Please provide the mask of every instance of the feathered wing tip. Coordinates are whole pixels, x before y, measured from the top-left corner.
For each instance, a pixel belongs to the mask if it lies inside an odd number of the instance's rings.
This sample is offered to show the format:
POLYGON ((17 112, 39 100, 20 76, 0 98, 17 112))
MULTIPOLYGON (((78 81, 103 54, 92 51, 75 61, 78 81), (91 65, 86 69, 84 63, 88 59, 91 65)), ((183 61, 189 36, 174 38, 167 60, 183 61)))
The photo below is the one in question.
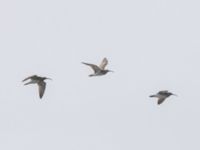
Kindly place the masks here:
POLYGON ((151 95, 148 97, 156 97, 156 95, 151 95))
POLYGON ((159 99, 158 99, 157 103, 158 105, 162 104, 165 100, 165 98, 161 98, 159 99))
POLYGON ((99 64, 99 69, 100 67, 103 71, 104 70, 108 63, 108 62, 107 58, 103 58, 103 59, 100 65, 99 64))
POLYGON ((26 83, 23 85, 27 85, 37 83, 35 81, 31 81, 26 83))
POLYGON ((91 67, 94 72, 95 73, 99 71, 100 70, 101 70, 98 66, 93 64, 82 62, 82 63, 91 67))
POLYGON ((39 94, 40 100, 43 96, 46 88, 46 83, 45 82, 41 82, 38 84, 39 90, 39 94))
POLYGON ((91 64, 83 62, 80 63, 87 65, 91 65, 91 64))
POLYGON ((38 75, 34 75, 30 76, 22 80, 22 82, 26 81, 27 80, 37 76, 38 75))
POLYGON ((82 64, 92 67, 96 65, 90 63, 82 62, 82 64))
POLYGON ((91 74, 87 76, 91 77, 94 77, 96 75, 93 74, 91 74))

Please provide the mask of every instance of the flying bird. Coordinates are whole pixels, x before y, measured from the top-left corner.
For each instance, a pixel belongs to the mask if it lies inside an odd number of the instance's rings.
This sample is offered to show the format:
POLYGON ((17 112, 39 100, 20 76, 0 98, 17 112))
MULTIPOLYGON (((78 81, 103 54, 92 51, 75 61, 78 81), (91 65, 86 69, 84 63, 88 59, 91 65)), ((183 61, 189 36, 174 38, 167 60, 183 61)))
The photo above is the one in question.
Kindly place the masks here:
POLYGON ((93 69, 94 73, 95 74, 91 74, 89 75, 90 77, 95 76, 99 76, 107 74, 109 72, 113 72, 113 71, 105 69, 106 65, 107 67, 108 62, 107 58, 104 58, 99 66, 98 66, 94 64, 87 63, 83 62, 82 63, 89 66, 93 69))
POLYGON ((177 95, 167 91, 168 90, 163 90, 165 91, 159 91, 157 94, 148 96, 150 97, 154 97, 158 98, 157 104, 159 105, 165 101, 165 99, 172 95, 177 96, 177 95))
POLYGON ((34 75, 30 76, 24 79, 22 82, 26 81, 30 79, 31 80, 23 85, 33 84, 37 84, 39 88, 39 97, 42 98, 44 94, 46 87, 46 83, 47 82, 43 81, 47 79, 52 80, 51 78, 36 76, 38 75, 34 75))

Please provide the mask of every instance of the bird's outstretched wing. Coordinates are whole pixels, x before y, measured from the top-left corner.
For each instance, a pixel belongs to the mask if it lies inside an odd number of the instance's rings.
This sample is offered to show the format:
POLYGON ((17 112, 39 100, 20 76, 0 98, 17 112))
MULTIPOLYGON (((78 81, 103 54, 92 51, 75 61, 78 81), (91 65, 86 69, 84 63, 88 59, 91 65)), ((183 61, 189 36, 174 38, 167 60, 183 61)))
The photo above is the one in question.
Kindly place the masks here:
POLYGON ((99 71, 100 70, 101 70, 98 66, 93 64, 82 62, 84 64, 89 66, 93 69, 95 73, 99 71))
POLYGON ((164 91, 159 91, 158 94, 162 94, 160 95, 168 93, 168 90, 162 90, 164 91))
POLYGON ((26 78, 23 80, 21 81, 23 82, 27 80, 38 76, 34 75, 31 75, 33 76, 30 76, 26 78))
POLYGON ((151 95, 148 97, 157 97, 157 95, 151 95))
POLYGON ((38 84, 39 90, 39 94, 40 98, 42 98, 44 94, 46 87, 46 83, 44 82, 39 82, 38 84))
POLYGON ((24 84, 25 85, 34 84, 38 82, 34 80, 31 80, 31 81, 24 84))
POLYGON ((159 98, 157 104, 159 105, 164 102, 165 98, 159 98))
POLYGON ((101 63, 99 67, 100 69, 104 70, 108 63, 108 62, 107 58, 104 58, 101 63))

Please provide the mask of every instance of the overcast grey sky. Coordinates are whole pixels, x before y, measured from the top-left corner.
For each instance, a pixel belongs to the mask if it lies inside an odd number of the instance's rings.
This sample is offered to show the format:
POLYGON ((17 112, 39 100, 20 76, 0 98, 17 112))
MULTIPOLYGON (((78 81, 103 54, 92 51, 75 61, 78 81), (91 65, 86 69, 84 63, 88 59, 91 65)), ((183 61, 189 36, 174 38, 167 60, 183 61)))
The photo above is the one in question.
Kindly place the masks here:
POLYGON ((200 59, 200 23, 199 18, 200 12, 198 0, 144 0, 137 1, 129 0, 103 0, 99 1, 85 0, 36 0, 32 1, 22 0, 0 0, 0 66, 1 70, 0 115, 0 149, 5 150, 148 150, 200 150, 200 140, 200 94, 200 73, 199 69, 200 59), (42 100, 39 99, 37 85, 24 87, 21 80, 28 76, 34 74, 50 77, 54 81, 47 81, 47 88, 42 100), (99 64, 103 57, 107 57, 109 61, 108 68, 116 72, 110 73, 105 76, 89 78, 88 74, 92 72, 90 68, 81 64, 82 61, 99 64), (178 97, 172 96, 161 105, 157 107, 156 100, 148 97, 160 90, 167 90, 176 93, 178 97))

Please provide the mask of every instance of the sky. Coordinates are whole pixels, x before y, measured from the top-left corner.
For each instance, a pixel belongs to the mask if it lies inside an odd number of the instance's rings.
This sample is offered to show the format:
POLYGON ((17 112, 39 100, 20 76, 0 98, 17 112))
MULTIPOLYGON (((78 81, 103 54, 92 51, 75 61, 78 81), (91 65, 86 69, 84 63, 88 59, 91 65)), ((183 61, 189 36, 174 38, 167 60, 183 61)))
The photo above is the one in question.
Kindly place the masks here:
POLYGON ((0 149, 5 150, 53 150, 57 149, 62 150, 158 150, 199 150, 200 126, 199 110, 200 100, 199 90, 200 88, 199 72, 200 40, 199 1, 195 0, 142 0, 138 1, 126 0, 103 0, 99 1, 85 0, 36 0, 32 1, 20 0, 1 0, 0 5, 0 66, 1 70, 0 103, 0 149), (52 81, 47 81, 47 87, 43 98, 39 99, 38 90, 36 85, 23 86, 22 79, 35 74, 52 78, 52 81), (85 62, 99 64, 105 56, 109 61, 107 68, 115 72, 99 77, 88 77, 92 72, 91 68, 80 63, 85 62), (156 99, 148 97, 161 90, 168 90, 178 95, 169 97, 163 104, 158 106, 156 99))

